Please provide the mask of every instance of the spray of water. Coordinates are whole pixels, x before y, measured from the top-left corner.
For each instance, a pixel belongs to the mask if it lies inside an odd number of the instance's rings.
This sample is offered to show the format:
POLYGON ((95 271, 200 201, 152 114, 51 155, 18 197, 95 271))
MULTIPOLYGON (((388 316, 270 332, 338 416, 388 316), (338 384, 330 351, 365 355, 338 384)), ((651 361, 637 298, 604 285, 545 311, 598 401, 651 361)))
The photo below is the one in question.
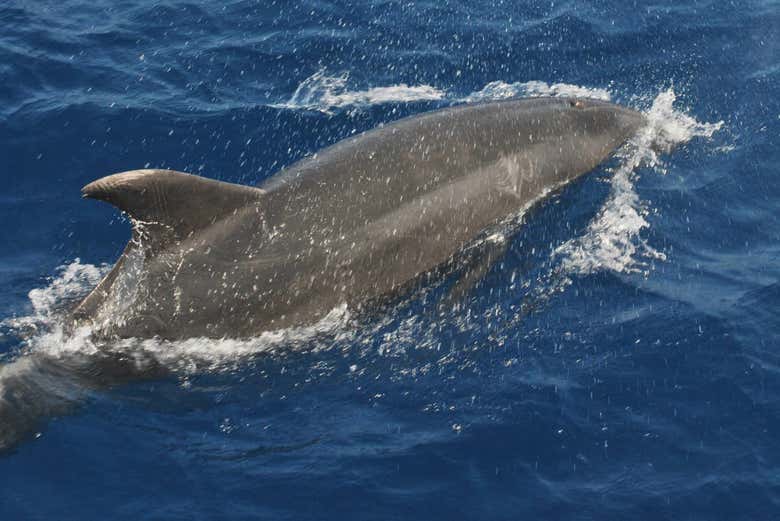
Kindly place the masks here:
POLYGON ((641 232, 650 225, 647 219, 650 210, 648 203, 642 201, 635 187, 638 167, 644 166, 665 174, 664 164, 660 155, 697 137, 710 138, 724 123, 700 123, 684 112, 673 108, 676 97, 674 91, 670 89, 656 96, 650 109, 646 112, 647 124, 620 154, 620 161, 611 178, 610 194, 586 229, 585 233, 566 242, 555 250, 554 255, 559 258, 564 271, 571 274, 585 275, 604 270, 627 273, 643 271, 651 260, 665 260, 665 254, 653 248, 641 236, 641 232))
POLYGON ((297 88, 290 99, 285 103, 274 105, 278 108, 312 110, 330 114, 335 109, 350 107, 363 107, 391 102, 400 103, 419 101, 433 101, 440 100, 446 97, 446 92, 429 85, 411 86, 403 84, 381 87, 375 87, 364 90, 351 90, 347 88, 348 77, 346 73, 336 76, 327 75, 324 70, 320 70, 302 82, 297 88))
POLYGON ((611 95, 606 89, 586 87, 563 83, 549 84, 539 81, 509 83, 501 81, 494 81, 487 84, 481 89, 463 96, 429 85, 410 86, 406 84, 399 84, 353 91, 349 87, 349 74, 329 75, 322 69, 304 80, 297 88, 289 100, 273 106, 284 109, 317 111, 329 114, 341 109, 353 110, 386 103, 405 103, 425 101, 475 102, 505 99, 517 97, 570 96, 609 100, 611 95))

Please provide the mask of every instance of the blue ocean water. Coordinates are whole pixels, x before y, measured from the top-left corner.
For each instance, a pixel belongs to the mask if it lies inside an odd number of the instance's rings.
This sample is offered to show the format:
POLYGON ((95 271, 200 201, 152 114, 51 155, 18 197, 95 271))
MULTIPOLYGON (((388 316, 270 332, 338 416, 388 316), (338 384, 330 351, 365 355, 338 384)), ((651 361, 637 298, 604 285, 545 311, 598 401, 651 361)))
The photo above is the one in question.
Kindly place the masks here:
POLYGON ((234 182, 254 184, 308 153, 386 121, 453 104, 510 96, 579 95, 607 98, 646 111, 652 126, 631 151, 526 214, 504 257, 458 311, 440 312, 434 303, 443 287, 433 283, 369 319, 352 320, 336 309, 329 324, 315 330, 276 332, 247 341, 146 342, 141 354, 170 370, 169 375, 121 382, 64 396, 68 409, 42 420, 10 450, 0 454, 0 519, 571 519, 768 520, 780 518, 780 358, 777 352, 780 299, 780 165, 780 5, 776 0, 716 1, 397 2, 109 1, 5 1, 0 8, 0 348, 7 375, 35 351, 93 354, 88 340, 68 337, 57 329, 56 310, 90 289, 124 248, 131 226, 109 206, 79 199, 80 187, 106 174, 144 167, 166 167, 234 182))

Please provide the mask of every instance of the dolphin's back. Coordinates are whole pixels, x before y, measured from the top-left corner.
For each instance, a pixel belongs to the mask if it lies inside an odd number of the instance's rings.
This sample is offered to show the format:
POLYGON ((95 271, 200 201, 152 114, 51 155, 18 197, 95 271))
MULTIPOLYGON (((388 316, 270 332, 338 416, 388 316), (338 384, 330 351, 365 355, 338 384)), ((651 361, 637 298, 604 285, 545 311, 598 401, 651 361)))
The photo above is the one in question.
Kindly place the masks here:
MULTIPOLYGON (((497 162, 502 158, 510 159, 529 146, 543 147, 552 146, 557 150, 572 145, 563 129, 570 123, 566 110, 560 110, 552 118, 549 110, 555 107, 566 108, 567 100, 540 98, 458 106, 418 116, 409 117, 342 141, 288 167, 262 184, 260 188, 276 195, 275 200, 283 202, 288 212, 296 210, 292 200, 304 199, 308 208, 315 203, 325 205, 321 210, 331 210, 352 216, 355 221, 374 218, 394 210, 398 205, 423 196, 497 162)), ((544 183, 555 184, 558 180, 546 179, 544 183)), ((533 197, 529 191, 525 196, 533 197)))

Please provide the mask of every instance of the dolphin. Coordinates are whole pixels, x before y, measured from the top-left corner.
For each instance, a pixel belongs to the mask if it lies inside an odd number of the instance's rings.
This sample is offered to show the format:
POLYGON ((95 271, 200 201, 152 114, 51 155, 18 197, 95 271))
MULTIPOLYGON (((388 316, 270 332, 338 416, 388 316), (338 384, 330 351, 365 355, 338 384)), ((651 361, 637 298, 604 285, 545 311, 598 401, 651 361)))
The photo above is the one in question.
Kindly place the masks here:
POLYGON ((467 248, 475 258, 453 289, 466 292, 501 256, 503 241, 490 241, 491 231, 562 186, 597 167, 646 123, 639 112, 603 101, 586 99, 536 98, 456 106, 403 119, 340 142, 286 168, 257 187, 236 185, 170 170, 137 170, 104 177, 83 187, 83 196, 111 203, 132 217, 132 238, 111 271, 70 313, 65 323, 71 328, 86 326, 99 348, 96 352, 53 354, 33 349, 0 367, 0 453, 34 431, 43 418, 67 414, 94 391, 135 379, 161 377, 168 371, 153 360, 144 359, 111 347, 118 338, 252 337, 264 331, 314 323, 342 304, 365 310, 445 267, 467 248))
POLYGON ((441 266, 486 231, 598 166, 642 127, 646 120, 637 110, 594 99, 534 98, 455 106, 401 119, 339 142, 285 168, 258 186, 243 186, 169 170, 136 170, 110 175, 84 186, 82 196, 107 202, 131 216, 134 236, 112 270, 72 312, 73 324, 88 324, 96 335, 112 338, 250 337, 264 331, 313 324, 342 303, 356 310, 398 291, 441 266))

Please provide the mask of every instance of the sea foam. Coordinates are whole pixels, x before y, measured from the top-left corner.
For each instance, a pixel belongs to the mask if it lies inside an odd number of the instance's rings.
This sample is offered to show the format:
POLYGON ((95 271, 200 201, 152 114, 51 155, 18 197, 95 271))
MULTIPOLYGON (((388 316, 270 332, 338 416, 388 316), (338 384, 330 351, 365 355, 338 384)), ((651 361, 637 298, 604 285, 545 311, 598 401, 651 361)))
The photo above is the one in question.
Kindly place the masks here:
POLYGON ((563 83, 550 84, 540 81, 535 81, 508 83, 503 81, 492 81, 477 91, 463 95, 427 84, 413 85, 402 83, 386 86, 380 86, 363 89, 351 89, 349 83, 349 73, 335 75, 329 74, 324 70, 319 70, 300 83, 288 101, 272 105, 277 108, 293 110, 306 110, 332 113, 338 110, 352 110, 390 103, 405 103, 425 101, 446 101, 452 103, 488 101, 520 97, 558 96, 563 97, 585 97, 606 100, 610 99, 609 91, 602 88, 593 88, 563 83))

